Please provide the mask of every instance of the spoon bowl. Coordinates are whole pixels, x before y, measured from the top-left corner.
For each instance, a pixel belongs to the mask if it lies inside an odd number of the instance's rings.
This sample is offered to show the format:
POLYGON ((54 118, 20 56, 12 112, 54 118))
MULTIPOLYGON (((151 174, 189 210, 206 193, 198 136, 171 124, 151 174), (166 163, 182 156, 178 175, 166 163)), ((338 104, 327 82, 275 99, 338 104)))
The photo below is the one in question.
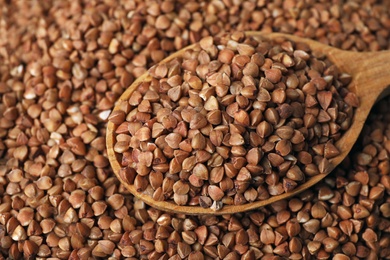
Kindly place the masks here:
MULTIPOLYGON (((388 81, 385 76, 387 75, 390 63, 390 51, 370 52, 355 52, 342 50, 311 40, 292 35, 277 33, 246 32, 246 36, 261 36, 272 40, 283 39, 304 43, 309 45, 312 53, 325 55, 332 63, 338 67, 341 72, 347 73, 352 76, 352 80, 348 87, 351 92, 355 93, 361 103, 355 110, 354 116, 350 127, 334 145, 341 151, 339 155, 329 160, 330 164, 330 171, 343 161, 350 151, 358 138, 369 113, 376 101, 388 94, 388 81)), ((132 194, 155 208, 169 212, 189 214, 232 214, 256 209, 280 200, 288 198, 301 192, 311 187, 323 179, 328 174, 321 174, 313 176, 304 183, 296 187, 293 191, 270 197, 269 199, 257 201, 241 205, 224 205, 222 209, 215 211, 209 208, 203 208, 199 206, 181 206, 169 201, 156 201, 150 196, 136 190, 134 185, 127 183, 119 174, 121 166, 114 150, 116 125, 108 121, 106 140, 108 157, 114 172, 121 182, 132 194)), ((146 72, 134 82, 122 95, 115 106, 114 111, 119 109, 118 103, 128 101, 131 95, 140 83, 151 80, 151 76, 146 72)), ((178 57, 182 56, 185 51, 194 47, 194 45, 190 45, 169 56, 159 63, 166 63, 178 57)))

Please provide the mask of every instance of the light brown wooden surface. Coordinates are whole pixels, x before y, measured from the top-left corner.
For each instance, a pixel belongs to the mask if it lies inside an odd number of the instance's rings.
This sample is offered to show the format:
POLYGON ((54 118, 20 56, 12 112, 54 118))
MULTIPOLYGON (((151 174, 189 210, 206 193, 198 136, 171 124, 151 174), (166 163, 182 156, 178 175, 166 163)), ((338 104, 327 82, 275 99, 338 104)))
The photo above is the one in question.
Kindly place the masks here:
MULTIPOLYGON (((350 74, 353 78, 349 87, 352 92, 356 93, 359 98, 360 106, 356 109, 351 128, 343 134, 342 138, 335 144, 341 151, 340 155, 330 160, 333 169, 340 164, 350 151, 359 136, 365 121, 372 107, 378 98, 387 95, 390 80, 387 76, 390 69, 390 51, 372 52, 355 52, 345 51, 325 45, 309 39, 304 39, 296 36, 277 33, 267 34, 256 32, 246 32, 247 35, 261 35, 269 38, 273 38, 283 37, 296 42, 303 42, 308 43, 314 53, 323 53, 343 72, 350 74)), ((229 214, 251 210, 264 206, 282 199, 288 198, 309 188, 324 178, 325 174, 318 175, 311 178, 291 192, 272 197, 269 199, 241 205, 225 205, 220 211, 215 211, 197 206, 178 206, 172 202, 162 201, 155 201, 149 196, 136 191, 133 185, 126 183, 118 174, 121 167, 114 152, 113 148, 115 140, 115 131, 116 127, 113 123, 108 122, 106 138, 107 150, 110 163, 114 172, 123 185, 135 196, 141 199, 146 203, 155 208, 169 212, 173 212, 189 214, 229 214)), ((121 96, 117 104, 122 101, 127 101, 132 93, 141 82, 151 80, 146 72, 134 82, 121 96)), ((166 62, 182 55, 185 50, 193 47, 189 46, 164 59, 162 62, 166 62)), ((117 105, 114 110, 118 109, 117 105)))

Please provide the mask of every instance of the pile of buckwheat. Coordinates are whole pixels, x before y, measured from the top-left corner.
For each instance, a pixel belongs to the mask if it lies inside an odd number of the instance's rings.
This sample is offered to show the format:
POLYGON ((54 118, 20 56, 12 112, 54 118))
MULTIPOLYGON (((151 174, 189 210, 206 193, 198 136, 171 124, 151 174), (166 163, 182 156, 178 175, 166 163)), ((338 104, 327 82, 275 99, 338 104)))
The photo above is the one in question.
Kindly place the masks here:
POLYGON ((273 42, 263 37, 247 36, 241 31, 220 37, 204 37, 199 43, 183 53, 181 57, 152 67, 149 72, 153 79, 141 82, 127 100, 120 102, 119 107, 107 119, 116 126, 116 141, 113 148, 121 162, 121 175, 140 192, 149 193, 155 201, 170 199, 177 205, 199 205, 204 208, 221 209, 224 204, 239 205, 270 198, 292 190, 314 175, 330 173, 330 160, 341 153, 334 144, 351 125, 354 107, 359 105, 356 95, 346 89, 351 77, 338 71, 334 65, 313 55, 308 45, 289 41, 273 42))
POLYGON ((209 1, 137 1, 92 0, 14 1, 0 0, 0 141, 0 253, 4 259, 86 259, 90 258, 115 259, 384 259, 390 259, 390 167, 389 163, 390 143, 390 99, 386 98, 374 108, 357 144, 346 160, 321 183, 297 196, 251 212, 220 216, 190 216, 166 213, 155 209, 132 197, 111 171, 105 148, 106 123, 116 100, 135 79, 172 52, 209 36, 216 36, 228 32, 251 30, 270 32, 274 31, 295 34, 341 48, 356 51, 372 51, 388 49, 390 45, 390 3, 386 1, 365 0, 349 1, 264 1, 213 0, 209 1))

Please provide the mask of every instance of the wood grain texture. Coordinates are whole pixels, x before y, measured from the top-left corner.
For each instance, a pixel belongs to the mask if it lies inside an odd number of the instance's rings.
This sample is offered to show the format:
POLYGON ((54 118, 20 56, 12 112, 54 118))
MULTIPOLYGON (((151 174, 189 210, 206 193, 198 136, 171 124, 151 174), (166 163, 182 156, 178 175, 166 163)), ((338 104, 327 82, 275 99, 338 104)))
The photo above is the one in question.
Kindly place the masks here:
MULTIPOLYGON (((348 88, 357 95, 361 105, 356 109, 351 127, 348 131, 344 133, 341 139, 337 141, 335 145, 341 151, 340 155, 330 160, 331 164, 332 170, 343 161, 350 151, 358 138, 369 113, 372 107, 379 98, 387 95, 389 91, 388 87, 390 80, 387 76, 390 70, 390 51, 372 52, 357 52, 345 51, 308 39, 301 38, 296 36, 277 33, 266 34, 258 32, 246 32, 247 35, 254 36, 263 36, 271 39, 284 38, 289 39, 295 42, 303 42, 308 44, 313 52, 324 54, 342 71, 352 75, 352 81, 348 88)), ((254 202, 242 205, 225 205, 220 211, 215 211, 197 206, 178 206, 172 202, 162 201, 155 201, 149 196, 136 191, 133 185, 127 183, 119 176, 120 165, 113 149, 115 140, 115 134, 116 126, 112 123, 108 121, 107 128, 106 141, 108 157, 114 172, 123 185, 135 196, 142 200, 146 203, 155 208, 169 212, 183 213, 191 215, 200 214, 231 214, 256 209, 277 201, 288 198, 301 192, 313 186, 324 178, 327 174, 322 174, 312 177, 304 183, 291 192, 272 197, 266 200, 254 202)), ((123 93, 117 102, 127 101, 132 93, 142 81, 150 81, 150 76, 146 73, 140 77, 123 93)), ((160 62, 165 63, 183 54, 185 50, 193 48, 193 44, 173 54, 160 62)), ((116 105, 114 110, 119 109, 116 105)))

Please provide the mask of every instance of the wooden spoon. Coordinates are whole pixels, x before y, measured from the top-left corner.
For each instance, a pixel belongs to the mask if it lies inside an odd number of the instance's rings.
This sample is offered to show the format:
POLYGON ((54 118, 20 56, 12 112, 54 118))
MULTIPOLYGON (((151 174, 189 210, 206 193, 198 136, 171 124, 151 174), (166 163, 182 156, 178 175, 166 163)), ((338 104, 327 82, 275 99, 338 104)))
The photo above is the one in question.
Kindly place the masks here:
MULTIPOLYGON (((261 35, 266 38, 272 39, 283 38, 288 39, 294 42, 300 42, 308 44, 314 53, 325 54, 329 60, 339 68, 343 72, 350 74, 353 78, 348 88, 357 95, 361 104, 355 111, 354 117, 350 129, 343 134, 340 140, 335 143, 336 147, 341 151, 340 155, 330 160, 332 170, 343 161, 357 140, 369 113, 376 101, 387 94, 388 86, 390 79, 385 78, 390 69, 390 51, 372 52, 357 52, 345 51, 308 39, 301 38, 296 36, 277 33, 266 34, 258 32, 246 32, 246 35, 251 36, 261 35)), ((115 133, 116 127, 113 123, 108 122, 106 139, 108 156, 112 167, 116 175, 123 185, 134 195, 155 208, 169 212, 192 214, 231 214, 256 209, 274 202, 291 197, 309 188, 323 179, 328 174, 322 174, 312 177, 293 191, 276 196, 273 196, 266 200, 258 201, 241 205, 224 205, 221 210, 216 211, 198 206, 179 206, 172 202, 164 201, 155 201, 148 195, 136 191, 133 185, 126 183, 119 174, 121 166, 113 149, 115 141, 115 133)), ((118 101, 114 110, 118 110, 118 104, 122 101, 128 101, 130 96, 140 83, 146 81, 150 81, 151 77, 146 73, 134 82, 122 95, 118 101)), ((175 58, 179 57, 188 49, 193 48, 193 44, 171 55, 160 63, 165 63, 175 58)))

